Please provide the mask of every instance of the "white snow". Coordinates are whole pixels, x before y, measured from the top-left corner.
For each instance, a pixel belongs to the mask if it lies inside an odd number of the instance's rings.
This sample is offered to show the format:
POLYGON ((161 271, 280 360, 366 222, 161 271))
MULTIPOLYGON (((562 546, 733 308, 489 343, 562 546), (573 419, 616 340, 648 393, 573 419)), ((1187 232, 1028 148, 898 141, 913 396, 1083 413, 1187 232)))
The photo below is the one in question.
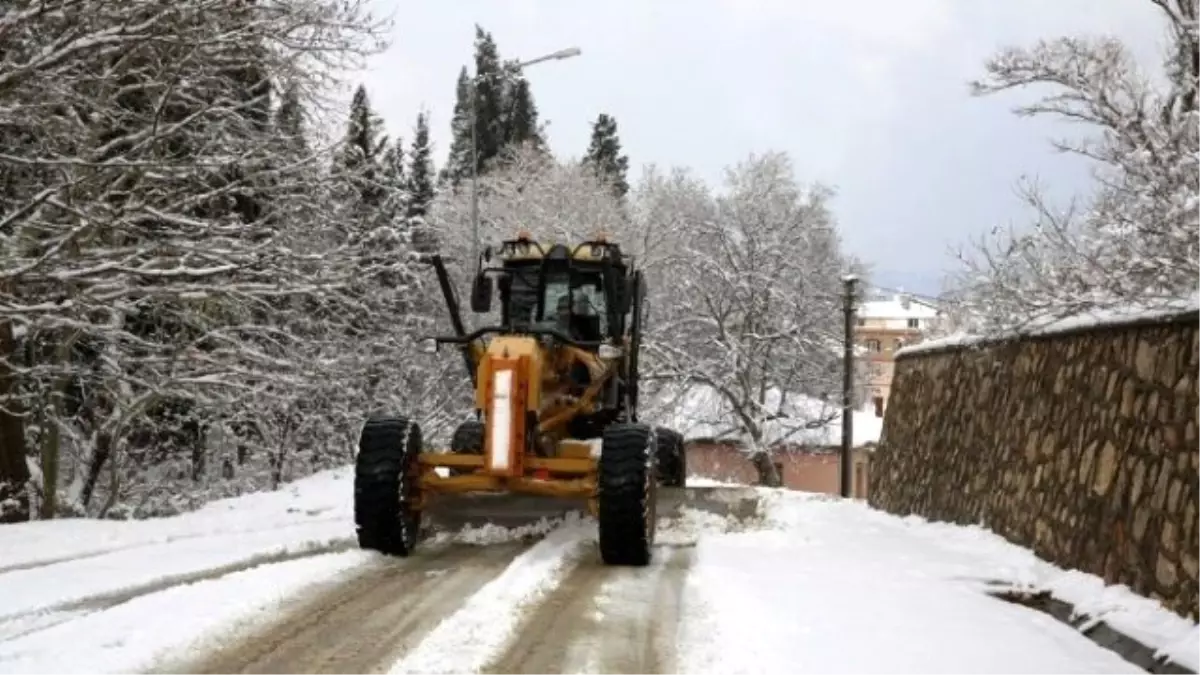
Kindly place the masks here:
POLYGON ((1095 310, 1064 317, 1035 320, 1020 328, 999 335, 976 335, 960 331, 942 338, 922 342, 904 347, 894 353, 894 358, 918 353, 991 343, 998 340, 1023 336, 1046 336, 1081 329, 1120 325, 1129 323, 1164 319, 1200 310, 1200 292, 1195 292, 1191 296, 1150 308, 1134 306, 1126 306, 1095 310))
POLYGON ((455 673, 476 672, 500 654, 517 627, 523 611, 553 589, 581 554, 593 547, 587 546, 596 538, 596 529, 592 521, 570 518, 563 526, 551 532, 540 542, 514 559, 504 572, 477 592, 455 613, 442 621, 415 649, 404 656, 390 669, 389 673, 455 673))
POLYGON ((933 319, 938 317, 939 312, 938 308, 921 299, 909 296, 906 299, 902 293, 890 295, 886 299, 874 298, 863 301, 856 310, 856 315, 861 318, 872 319, 889 319, 906 320, 910 318, 925 319, 933 319))
POLYGON ((987 596, 988 581, 1045 588, 1085 608, 1114 610, 1100 617, 1114 625, 1137 623, 1137 636, 1193 669, 1196 665, 1197 626, 1122 588, 1103 589, 1103 582, 1079 583, 1087 574, 1064 572, 983 529, 930 523, 917 518, 901 518, 873 510, 861 503, 822 496, 763 490, 767 530, 716 534, 700 533, 695 564, 688 578, 688 613, 681 630, 681 673, 854 672, 930 673, 1033 672, 1130 672, 1138 669, 1068 626, 1039 612, 987 596))
MULTIPOLYGON (((19 567, 48 563, 148 545, 230 534, 267 532, 298 525, 315 526, 352 520, 352 469, 346 467, 317 474, 284 486, 277 491, 257 493, 213 502, 196 511, 172 517, 137 521, 111 521, 91 519, 65 519, 4 525, 0 530, 0 573, 19 567)), ((296 538, 290 534, 283 538, 290 541, 296 538)))
MULTIPOLYGON (((1084 573, 1057 568, 986 530, 888 515, 856 501, 806 493, 745 487, 761 496, 760 514, 745 523, 686 508, 678 518, 660 520, 658 562, 652 570, 619 570, 597 599, 601 614, 628 624, 642 615, 613 605, 646 595, 680 551, 691 551, 676 642, 679 672, 1132 672, 1134 667, 1048 615, 987 596, 988 589, 1044 590, 1190 668, 1200 667, 1198 626, 1131 592, 1084 573)), ((321 554, 330 548, 353 547, 349 469, 320 474, 276 492, 222 501, 192 514, 137 523, 69 520, 0 527, 0 672, 127 672, 152 668, 166 657, 186 658, 278 615, 291 599, 380 560, 377 555, 354 550, 321 554), (284 555, 304 556, 278 563, 284 555)), ((585 556, 597 556, 595 521, 569 517, 564 523, 542 522, 518 529, 474 528, 436 538, 480 545, 544 535, 392 667, 391 672, 472 672, 498 657, 518 628, 521 613, 550 593, 585 556)), ((584 663, 600 658, 582 635, 572 652, 584 663)))
POLYGON ((328 582, 374 558, 372 554, 361 551, 347 551, 259 567, 200 582, 178 586, 133 599, 103 612, 91 613, 11 641, 0 642, 0 673, 119 673, 147 669, 161 659, 200 656, 214 635, 234 635, 264 620, 272 619, 286 601, 319 582, 328 582))
MULTIPOLYGON (((789 443, 820 446, 841 444, 842 416, 840 404, 794 393, 781 398, 780 390, 773 388, 766 393, 764 404, 767 410, 783 414, 779 418, 762 421, 763 443, 789 443), (814 428, 805 428, 812 423, 814 428)), ((682 392, 665 389, 653 406, 658 412, 656 422, 681 432, 686 439, 708 438, 747 440, 738 427, 728 422, 735 417, 723 397, 711 387, 693 386, 682 392)), ((856 447, 878 442, 882 432, 882 419, 865 409, 853 410, 853 442, 856 447)))

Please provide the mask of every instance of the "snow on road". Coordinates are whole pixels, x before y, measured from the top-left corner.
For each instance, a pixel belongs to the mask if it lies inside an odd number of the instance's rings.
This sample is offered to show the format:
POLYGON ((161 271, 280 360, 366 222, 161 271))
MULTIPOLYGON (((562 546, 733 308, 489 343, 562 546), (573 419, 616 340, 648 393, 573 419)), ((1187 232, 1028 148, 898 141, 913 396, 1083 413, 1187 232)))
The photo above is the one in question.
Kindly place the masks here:
MULTIPOLYGON (((1023 550, 979 529, 930 524, 915 518, 903 519, 877 512, 864 505, 817 495, 768 494, 768 529, 701 538, 689 579, 690 616, 682 623, 680 672, 699 673, 825 672, 943 673, 1018 672, 1137 672, 1131 664, 1090 642, 1081 633, 1039 612, 987 596, 987 582, 1054 582, 1062 573, 1023 550)), ((1160 608, 1158 618, 1172 627, 1156 637, 1180 661, 1195 660, 1196 626, 1182 619, 1169 620, 1160 608)))
MULTIPOLYGON (((62 521, 0 526, 0 672, 123 672, 152 669, 218 652, 294 664, 305 652, 271 655, 269 645, 247 650, 241 642, 290 620, 293 608, 330 598, 360 598, 371 592, 372 579, 418 579, 414 591, 433 596, 452 587, 470 595, 439 607, 418 629, 391 638, 406 644, 398 655, 381 648, 377 669, 394 672, 473 672, 515 665, 553 666, 564 672, 665 668, 683 672, 1136 672, 1137 668, 1045 614, 987 596, 996 583, 1025 590, 1045 590, 1196 670, 1198 626, 1121 587, 1107 587, 1096 577, 1054 567, 985 530, 890 516, 858 503, 819 495, 751 488, 760 498, 760 515, 744 523, 693 510, 661 524, 655 562, 649 569, 604 568, 597 560, 594 523, 585 520, 504 533, 493 528, 440 538, 408 561, 353 550, 350 472, 345 469, 320 474, 277 491, 218 502, 191 514, 143 522, 62 521), (519 536, 545 536, 537 545, 512 549, 494 565, 468 557, 472 571, 456 577, 439 546, 451 542, 488 546, 519 536), (540 626, 551 641, 522 632, 540 626)), ((315 654, 353 643, 354 622, 316 619, 320 624, 305 634, 328 637, 330 645, 309 645, 315 654)), ((358 605, 381 613, 390 600, 377 597, 358 605)), ((395 592, 397 604, 415 601, 395 592)))

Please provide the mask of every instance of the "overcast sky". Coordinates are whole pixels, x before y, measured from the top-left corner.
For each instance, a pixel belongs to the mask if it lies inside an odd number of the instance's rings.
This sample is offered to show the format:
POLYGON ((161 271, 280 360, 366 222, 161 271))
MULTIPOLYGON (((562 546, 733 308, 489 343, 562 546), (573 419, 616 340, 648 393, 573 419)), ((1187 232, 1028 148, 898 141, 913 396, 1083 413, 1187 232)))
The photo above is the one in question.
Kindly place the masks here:
POLYGON ((1107 33, 1123 37, 1147 67, 1158 69, 1165 43, 1163 24, 1148 0, 591 0, 373 0, 379 13, 397 11, 391 49, 374 59, 363 79, 390 132, 411 139, 414 116, 423 108, 430 112, 438 167, 445 161, 457 73, 472 60, 474 23, 493 33, 503 58, 527 59, 575 45, 582 56, 535 65, 526 71, 554 153, 561 157, 579 156, 587 146, 590 123, 601 111, 615 116, 634 182, 645 164, 688 166, 713 185, 720 183, 723 169, 753 152, 782 149, 792 156, 799 180, 824 182, 839 190, 834 204, 846 248, 873 264, 877 284, 936 294, 943 274, 953 263, 947 251, 996 225, 1028 221, 1012 189, 1021 174, 1035 174, 1065 195, 1085 186, 1086 164, 1054 153, 1047 140, 1064 126, 1015 117, 1010 110, 1022 97, 1008 94, 979 99, 968 96, 966 81, 981 74, 983 60, 999 46, 1066 34, 1107 33))

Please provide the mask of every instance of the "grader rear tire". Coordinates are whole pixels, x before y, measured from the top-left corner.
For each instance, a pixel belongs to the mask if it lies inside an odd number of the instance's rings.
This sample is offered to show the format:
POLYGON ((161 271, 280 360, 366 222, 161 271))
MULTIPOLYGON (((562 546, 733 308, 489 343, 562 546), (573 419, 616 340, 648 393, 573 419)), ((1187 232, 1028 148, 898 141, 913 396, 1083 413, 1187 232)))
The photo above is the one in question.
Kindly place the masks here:
MULTIPOLYGON (((452 436, 450 446, 453 453, 477 455, 482 455, 484 450, 484 438, 485 428, 482 422, 475 420, 468 420, 459 425, 455 430, 452 436)), ((450 475, 463 475, 472 473, 472 469, 450 469, 450 475)))
POLYGON ((687 466, 683 435, 675 431, 664 427, 657 427, 655 431, 658 447, 658 479, 661 485, 668 487, 686 487, 687 466))
POLYGON ((416 497, 417 479, 414 466, 422 447, 422 437, 419 425, 403 417, 376 417, 367 421, 361 433, 356 465, 354 488, 355 523, 360 548, 378 551, 386 555, 406 557, 416 548, 421 518, 420 512, 412 508, 416 497))
POLYGON ((598 475, 598 513, 599 547, 603 562, 608 565, 631 566, 644 566, 649 564, 656 531, 657 505, 656 436, 648 426, 634 423, 620 423, 608 426, 603 435, 598 475))

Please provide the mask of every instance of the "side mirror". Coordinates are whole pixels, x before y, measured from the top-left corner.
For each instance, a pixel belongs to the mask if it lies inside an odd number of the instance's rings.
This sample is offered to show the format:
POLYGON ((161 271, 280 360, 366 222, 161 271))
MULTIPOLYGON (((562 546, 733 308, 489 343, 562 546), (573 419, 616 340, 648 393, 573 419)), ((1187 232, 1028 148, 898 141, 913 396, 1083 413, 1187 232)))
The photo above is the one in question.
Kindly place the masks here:
POLYGON ((476 276, 472 285, 471 294, 471 308, 474 313, 488 313, 491 309, 491 303, 493 291, 492 282, 491 278, 481 271, 476 276))

